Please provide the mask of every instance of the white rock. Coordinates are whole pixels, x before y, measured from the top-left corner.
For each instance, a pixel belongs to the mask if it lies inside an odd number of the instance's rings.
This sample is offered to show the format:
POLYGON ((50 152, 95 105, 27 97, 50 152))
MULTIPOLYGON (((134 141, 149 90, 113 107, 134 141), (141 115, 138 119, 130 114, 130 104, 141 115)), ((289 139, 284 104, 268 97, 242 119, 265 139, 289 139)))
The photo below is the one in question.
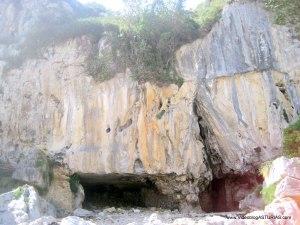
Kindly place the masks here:
POLYGON ((28 223, 37 219, 44 216, 56 216, 56 211, 54 207, 39 196, 35 189, 33 187, 26 185, 18 188, 10 192, 0 195, 0 219, 4 224, 15 225, 15 224, 28 223))
POLYGON ((62 225, 96 225, 95 223, 91 222, 75 216, 71 216, 67 217, 63 219, 62 220, 59 224, 62 225))
POLYGON ((194 220, 190 218, 178 218, 180 219, 176 219, 172 224, 173 225, 194 225, 196 224, 195 220, 194 220))
POLYGON ((79 217, 90 217, 94 216, 94 213, 91 211, 85 209, 79 208, 75 210, 74 209, 73 215, 79 217))
POLYGON ((110 213, 112 213, 116 211, 115 207, 109 207, 111 208, 107 208, 103 210, 103 212, 110 213))
POLYGON ((77 193, 75 195, 75 208, 81 208, 82 206, 83 200, 84 202, 85 195, 84 190, 81 184, 79 184, 78 187, 77 193))
POLYGON ((28 225, 52 225, 56 223, 57 223, 57 219, 51 216, 44 216, 46 217, 42 217, 29 223, 28 225))
POLYGON ((152 213, 145 224, 146 225, 164 225, 164 223, 162 223, 162 221, 158 219, 158 215, 157 213, 153 213, 153 215, 152 213))
POLYGON ((285 157, 279 157, 272 162, 268 175, 265 179, 265 185, 268 186, 274 183, 279 181, 285 177, 288 176, 300 179, 300 158, 295 158, 289 159, 285 157))
POLYGON ((139 213, 142 212, 138 209, 132 209, 134 213, 139 213))

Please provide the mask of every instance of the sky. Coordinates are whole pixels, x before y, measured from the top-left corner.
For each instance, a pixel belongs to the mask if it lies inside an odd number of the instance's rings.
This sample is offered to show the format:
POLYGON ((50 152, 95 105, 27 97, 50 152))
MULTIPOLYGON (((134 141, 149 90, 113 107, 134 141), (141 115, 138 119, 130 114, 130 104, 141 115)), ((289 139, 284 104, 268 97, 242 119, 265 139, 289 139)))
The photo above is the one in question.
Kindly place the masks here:
MULTIPOLYGON (((107 8, 108 9, 115 11, 122 11, 122 10, 124 7, 123 1, 121 0, 77 0, 80 2, 84 4, 87 3, 97 3, 101 4, 107 8)), ((186 3, 186 8, 189 9, 193 9, 202 1, 200 0, 187 0, 186 3)))

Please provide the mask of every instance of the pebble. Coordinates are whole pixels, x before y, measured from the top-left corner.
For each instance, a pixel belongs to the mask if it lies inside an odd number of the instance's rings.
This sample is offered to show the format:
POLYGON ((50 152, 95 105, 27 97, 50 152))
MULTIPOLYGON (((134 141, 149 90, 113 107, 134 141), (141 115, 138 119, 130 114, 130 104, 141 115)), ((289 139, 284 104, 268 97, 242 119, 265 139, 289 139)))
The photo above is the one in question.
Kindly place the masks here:
POLYGON ((103 212, 112 213, 116 211, 116 208, 114 207, 109 207, 111 208, 107 208, 103 210, 103 212))
POLYGON ((134 213, 140 213, 141 211, 142 210, 136 209, 132 209, 134 213))

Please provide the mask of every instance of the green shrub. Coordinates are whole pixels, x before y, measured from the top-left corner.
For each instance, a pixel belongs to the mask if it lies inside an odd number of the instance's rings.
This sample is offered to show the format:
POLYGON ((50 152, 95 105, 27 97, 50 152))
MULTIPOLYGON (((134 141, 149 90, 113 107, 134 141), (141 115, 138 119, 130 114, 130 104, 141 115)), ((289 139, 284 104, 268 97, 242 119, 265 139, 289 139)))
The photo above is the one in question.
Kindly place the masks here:
POLYGON ((89 24, 96 24, 104 26, 107 25, 113 25, 117 27, 121 30, 127 30, 129 29, 129 25, 128 21, 126 21, 124 17, 118 16, 105 16, 103 17, 92 17, 82 18, 78 19, 78 22, 89 24))
POLYGON ((115 48, 119 50, 120 58, 123 59, 123 66, 131 69, 133 78, 140 82, 145 82, 147 81, 154 82, 160 85, 174 83, 180 86, 183 82, 182 78, 179 77, 175 68, 175 53, 178 48, 184 44, 192 41, 198 37, 198 25, 193 21, 188 12, 180 10, 171 9, 164 5, 156 8, 152 4, 152 6, 143 10, 133 19, 128 19, 130 28, 119 33, 118 38, 115 42, 115 48))
POLYGON ((69 182, 70 188, 73 193, 77 193, 79 185, 80 185, 80 180, 78 175, 77 174, 73 174, 73 175, 69 177, 69 182))
POLYGON ((201 30, 205 30, 210 29, 213 24, 218 20, 221 14, 222 10, 226 4, 230 2, 232 0, 211 0, 209 4, 205 4, 205 3, 199 5, 196 9, 194 13, 194 19, 198 24, 200 26, 201 30))
POLYGON ((300 119, 298 119, 295 123, 290 125, 289 127, 284 130, 283 139, 283 152, 285 156, 290 157, 299 157, 300 155, 300 119))
POLYGON ((275 20, 276 23, 282 25, 287 24, 295 26, 295 27, 299 35, 300 33, 300 1, 298 0, 264 0, 265 3, 267 8, 271 10, 274 14, 275 20))
POLYGON ((109 79, 113 76, 114 72, 113 71, 109 66, 111 63, 113 59, 112 56, 112 54, 108 54, 103 56, 99 56, 97 51, 93 53, 92 52, 86 61, 86 65, 87 73, 91 76, 97 81, 101 82, 109 79))
POLYGON ((140 0, 126 0, 129 10, 126 11, 125 16, 119 16, 107 13, 105 16, 86 17, 68 17, 58 20, 46 20, 50 15, 45 15, 45 19, 36 24, 26 38, 23 44, 20 48, 20 54, 9 59, 9 67, 19 67, 26 59, 41 57, 44 50, 50 46, 66 41, 72 38, 84 35, 89 35, 95 39, 95 44, 102 36, 106 35, 111 43, 111 51, 103 55, 99 54, 95 45, 95 51, 92 51, 86 62, 86 69, 88 73, 98 81, 103 81, 111 78, 116 72, 120 72, 128 67, 132 73, 132 77, 139 82, 144 82, 148 81, 157 83, 159 85, 174 83, 181 87, 183 80, 178 74, 175 67, 176 62, 175 55, 176 50, 183 45, 192 41, 199 37, 199 29, 205 29, 210 26, 218 19, 223 7, 230 1, 228 0, 213 0, 207 5, 201 5, 192 13, 183 9, 183 0, 157 0, 150 4, 140 0))
POLYGON ((266 187, 264 187, 262 188, 261 193, 263 200, 264 200, 265 204, 269 204, 270 203, 274 200, 275 196, 275 192, 277 184, 278 183, 275 183, 270 185, 266 187))
POLYGON ((13 190, 13 195, 15 199, 19 199, 22 195, 24 192, 23 187, 18 187, 17 189, 13 190))

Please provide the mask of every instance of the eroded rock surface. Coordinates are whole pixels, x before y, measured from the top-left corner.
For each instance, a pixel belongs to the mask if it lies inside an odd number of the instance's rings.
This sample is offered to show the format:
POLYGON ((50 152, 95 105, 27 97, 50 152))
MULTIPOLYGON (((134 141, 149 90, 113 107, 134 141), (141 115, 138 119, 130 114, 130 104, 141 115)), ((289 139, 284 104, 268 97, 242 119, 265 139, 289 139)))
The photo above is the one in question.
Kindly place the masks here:
MULTIPOLYGON (((199 193, 205 189, 214 177, 220 178, 228 174, 244 174, 255 169, 261 162, 273 158, 281 152, 282 130, 297 117, 300 111, 300 93, 299 74, 300 42, 294 39, 286 28, 272 25, 266 13, 259 5, 252 3, 234 3, 224 10, 221 18, 207 36, 183 47, 177 52, 178 70, 185 81, 181 87, 175 85, 161 86, 149 83, 139 84, 130 78, 130 70, 115 75, 112 79, 99 83, 89 76, 85 68, 86 60, 95 45, 87 36, 75 38, 48 48, 39 59, 27 60, 21 67, 9 70, 5 69, 5 57, 0 65, 0 165, 10 177, 36 186, 48 192, 47 197, 58 206, 70 210, 76 205, 74 199, 76 195, 70 191, 69 175, 77 173, 82 180, 90 178, 95 182, 108 175, 119 177, 131 175, 138 179, 150 179, 160 193, 172 198, 171 202, 178 202, 182 205, 197 205, 199 193), (48 164, 48 160, 55 165, 54 169, 48 164), (38 158, 42 154, 44 163, 38 158), (60 198, 59 193, 64 193, 64 197, 60 198), (51 177, 51 170, 56 173, 51 177)), ((24 21, 31 8, 35 7, 39 2, 35 1, 23 7, 20 15, 16 13, 16 7, 6 0, 0 4, 4 20, 0 24, 4 30, 13 29, 8 34, 16 33, 20 41, 19 33, 26 33, 26 27, 38 21, 39 16, 33 16, 26 26, 24 21)), ((46 0, 38 7, 52 6, 53 10, 67 8, 67 15, 73 17, 76 13, 75 6, 51 4, 46 0)), ((2 47, 14 56, 14 50, 21 42, 2 47)), ((60 10, 53 15, 60 16, 60 10)), ((245 196, 232 196, 241 199, 245 196)))
POLYGON ((185 79, 197 82, 197 99, 198 114, 202 120, 200 124, 205 131, 203 134, 206 139, 206 145, 210 155, 218 155, 222 160, 211 160, 213 165, 222 165, 222 170, 215 172, 222 174, 232 170, 242 172, 248 171, 256 165, 279 154, 282 141, 282 129, 286 127, 288 123, 295 120, 299 114, 299 94, 300 42, 294 39, 288 29, 272 25, 265 11, 259 8, 257 4, 248 3, 244 4, 236 3, 224 9, 222 17, 207 36, 181 48, 177 54, 178 68, 185 79))
POLYGON ((11 225, 27 223, 37 219, 43 216, 56 216, 56 211, 54 207, 39 196, 39 195, 33 187, 25 185, 14 190, 10 192, 0 195, 0 224, 9 224, 11 225))

